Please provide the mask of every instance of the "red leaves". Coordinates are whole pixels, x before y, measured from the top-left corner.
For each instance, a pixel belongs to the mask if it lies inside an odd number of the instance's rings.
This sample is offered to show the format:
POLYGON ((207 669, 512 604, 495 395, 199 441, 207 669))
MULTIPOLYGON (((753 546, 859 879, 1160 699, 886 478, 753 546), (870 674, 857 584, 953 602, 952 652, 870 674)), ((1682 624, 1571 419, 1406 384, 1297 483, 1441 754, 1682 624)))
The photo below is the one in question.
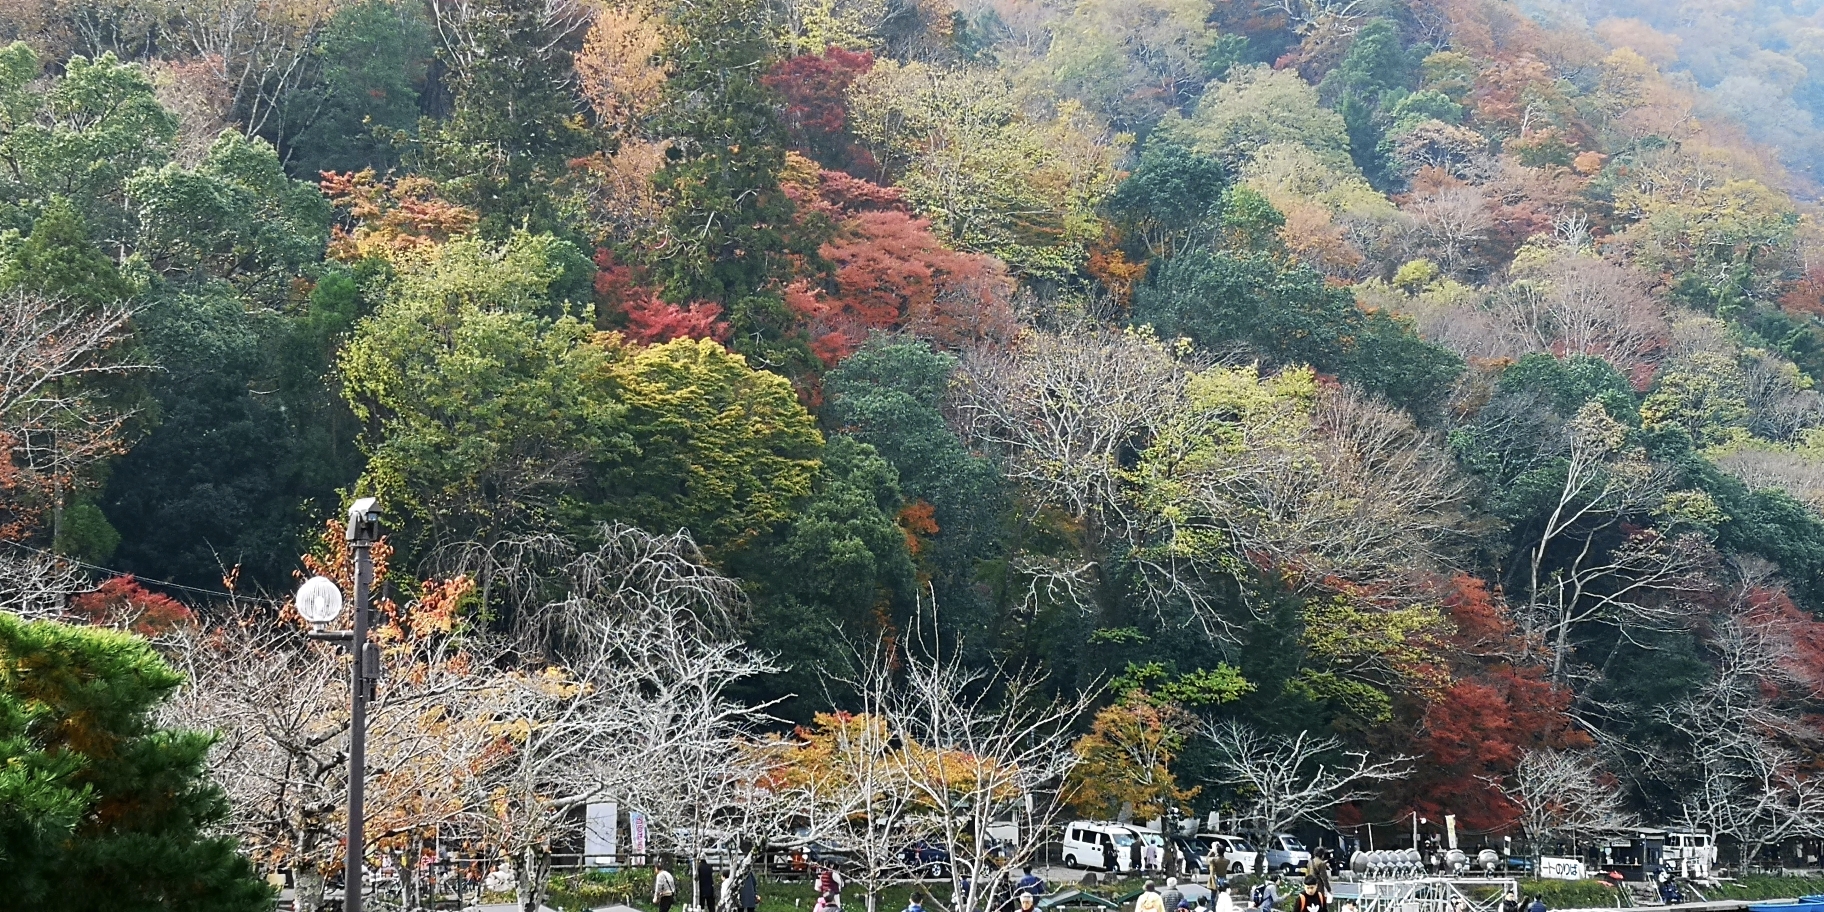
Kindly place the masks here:
POLYGON ((799 189, 803 208, 819 212, 837 222, 835 233, 818 251, 833 268, 833 281, 821 285, 802 280, 786 290, 787 305, 804 324, 817 356, 830 366, 849 355, 875 331, 905 331, 947 347, 1005 338, 1012 333, 1013 317, 1008 301, 1012 286, 1001 263, 989 257, 950 250, 929 230, 929 222, 904 212, 897 189, 883 188, 840 172, 822 171, 814 194, 799 189))
POLYGON ((1586 746, 1588 738, 1575 729, 1566 713, 1571 695, 1549 684, 1538 669, 1497 665, 1478 677, 1456 681, 1426 712, 1414 748, 1428 759, 1414 784, 1415 806, 1423 813, 1438 814, 1448 810, 1459 815, 1464 825, 1472 829, 1498 829, 1512 823, 1515 810, 1498 788, 1500 780, 1513 772, 1525 749, 1586 746))
POLYGON ((697 302, 682 306, 661 301, 657 297, 647 296, 629 302, 625 310, 628 336, 643 343, 659 343, 679 338, 708 339, 724 342, 730 337, 730 326, 721 320, 722 307, 714 302, 697 302))
POLYGON ((936 521, 934 506, 925 500, 919 499, 908 504, 900 510, 897 519, 900 526, 904 532, 909 552, 914 556, 918 555, 922 548, 922 542, 940 531, 936 521))
POLYGON ((142 635, 152 635, 169 630, 194 618, 190 609, 170 597, 147 590, 130 575, 110 578, 94 591, 72 597, 69 603, 71 611, 86 618, 88 622, 96 625, 127 628, 142 635))
MULTIPOLYGON (((1757 586, 1748 590, 1743 620, 1764 637, 1768 648, 1774 651, 1780 671, 1809 698, 1824 697, 1824 624, 1796 605, 1783 589, 1757 586)), ((1777 682, 1768 681, 1769 688, 1777 690, 1777 682)))
POLYGON ((655 290, 642 284, 636 268, 618 262, 610 250, 599 248, 594 258, 598 271, 593 283, 597 304, 602 313, 601 325, 610 325, 618 319, 628 337, 642 343, 653 344, 680 338, 709 339, 726 342, 732 329, 722 320, 723 312, 721 305, 711 302, 696 302, 680 305, 663 301, 655 290))
POLYGON ((784 98, 782 118, 793 146, 805 151, 826 164, 836 164, 845 159, 857 157, 847 130, 847 91, 854 80, 872 68, 874 60, 872 53, 847 51, 831 45, 822 55, 803 55, 779 62, 761 81, 784 98))
POLYGON ((1459 573, 1452 576, 1448 582, 1448 589, 1441 601, 1442 606, 1457 629, 1456 640, 1459 646, 1466 649, 1487 648, 1509 640, 1515 627, 1497 593, 1491 593, 1483 579, 1459 573))

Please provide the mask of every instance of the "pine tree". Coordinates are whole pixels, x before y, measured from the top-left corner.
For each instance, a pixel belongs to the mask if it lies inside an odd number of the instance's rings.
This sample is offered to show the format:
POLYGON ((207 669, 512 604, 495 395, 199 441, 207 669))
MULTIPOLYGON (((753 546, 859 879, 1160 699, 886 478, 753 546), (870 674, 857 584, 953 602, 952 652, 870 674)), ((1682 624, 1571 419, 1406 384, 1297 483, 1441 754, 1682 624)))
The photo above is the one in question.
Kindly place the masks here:
POLYGON ((785 163, 786 134, 777 115, 778 96, 764 84, 771 57, 764 24, 764 5, 758 0, 712 0, 679 6, 674 34, 682 36, 669 54, 676 70, 668 81, 659 132, 674 139, 671 161, 654 178, 668 202, 662 238, 644 247, 654 272, 663 282, 669 301, 707 300, 723 304, 735 334, 734 348, 774 365, 794 359, 776 344, 788 333, 791 320, 776 286, 790 267, 792 206, 778 180, 785 163))
POLYGON ((204 779, 204 763, 212 738, 204 733, 159 729, 150 714, 182 681, 142 639, 125 633, 46 622, 28 622, 0 612, 0 864, 7 870, 5 902, 17 908, 54 908, 68 912, 251 912, 270 908, 270 892, 228 840, 205 835, 207 828, 224 818, 229 810, 221 791, 204 779))

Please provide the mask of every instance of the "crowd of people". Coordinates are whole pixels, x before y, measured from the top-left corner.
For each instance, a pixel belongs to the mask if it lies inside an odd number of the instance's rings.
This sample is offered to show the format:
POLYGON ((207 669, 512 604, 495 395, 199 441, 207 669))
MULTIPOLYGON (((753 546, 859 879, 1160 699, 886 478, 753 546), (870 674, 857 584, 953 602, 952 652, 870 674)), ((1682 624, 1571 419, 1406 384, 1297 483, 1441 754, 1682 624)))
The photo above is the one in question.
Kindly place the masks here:
MULTIPOLYGON (((1338 903, 1331 884, 1332 852, 1322 848, 1315 851, 1296 892, 1288 900, 1282 892, 1286 879, 1279 873, 1270 873, 1251 887, 1244 903, 1232 895, 1220 848, 1204 869, 1204 889, 1195 898, 1186 894, 1177 877, 1166 877, 1161 888, 1148 879, 1134 902, 1132 912, 1360 912, 1357 903, 1347 898, 1338 903)), ((723 880, 719 890, 714 870, 706 860, 698 860, 695 870, 697 895, 734 912, 756 912, 760 900, 756 876, 750 868, 739 878, 723 880)), ((1007 892, 989 898, 988 907, 999 912, 1038 912, 1039 900, 1049 893, 1049 885, 1027 865, 1017 880, 996 879, 1007 892)), ((816 899, 811 912, 841 912, 846 879, 834 867, 818 866, 815 870, 816 899)), ((654 863, 653 903, 658 912, 672 912, 682 890, 665 862, 654 863)), ((1523 905, 1517 893, 1503 896, 1499 912, 1549 912, 1543 898, 1536 895, 1523 905)), ((914 890, 903 912, 926 912, 927 893, 914 890)), ((959 881, 958 894, 967 894, 971 887, 968 878, 959 881)), ((1471 912, 1468 902, 1460 902, 1454 912, 1471 912)))

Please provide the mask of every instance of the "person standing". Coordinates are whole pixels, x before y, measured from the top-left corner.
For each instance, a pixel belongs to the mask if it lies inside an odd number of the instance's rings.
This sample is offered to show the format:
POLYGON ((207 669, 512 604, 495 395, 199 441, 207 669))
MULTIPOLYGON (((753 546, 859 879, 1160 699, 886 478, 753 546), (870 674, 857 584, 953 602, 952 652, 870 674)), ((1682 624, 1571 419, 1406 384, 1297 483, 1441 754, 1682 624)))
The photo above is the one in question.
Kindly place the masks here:
POLYGON ((903 912, 925 912, 923 904, 924 894, 918 891, 914 891, 911 895, 908 905, 903 912))
POLYGON ((1501 907, 1501 912, 1520 912, 1520 904, 1516 893, 1508 893, 1503 896, 1501 907))
POLYGON ((1547 907, 1543 900, 1542 896, 1536 894, 1526 908, 1528 912, 1548 912, 1547 907))
POLYGON ((1135 912, 1166 912, 1161 894, 1155 891, 1153 882, 1149 881, 1144 882, 1143 890, 1136 900, 1135 905, 1135 912))
POLYGON ((1176 912, 1184 899, 1183 893, 1178 889, 1178 882, 1176 878, 1168 877, 1165 882, 1165 887, 1160 893, 1162 905, 1169 912, 1176 912))
POLYGON ((697 884, 698 894, 697 899, 703 910, 715 909, 718 897, 714 872, 707 858, 700 857, 697 861, 695 876, 697 884))
POLYGON ((661 860, 655 863, 654 888, 653 901, 659 912, 670 912, 675 902, 677 889, 676 880, 661 860))
POLYGON ((751 865, 741 878, 736 900, 736 904, 740 912, 756 912, 760 898, 757 891, 757 879, 751 865))
POLYGON ((1022 866, 1022 876, 1017 882, 1014 889, 1017 894, 1030 894, 1035 898, 1046 894, 1047 890, 1045 882, 1033 873, 1031 866, 1022 866))
POLYGON ((818 884, 819 894, 828 894, 830 898, 830 904, 837 908, 841 908, 841 893, 845 885, 844 879, 834 868, 826 866, 820 869, 818 884))
POLYGON ((1112 873, 1117 870, 1117 858, 1114 846, 1110 837, 1105 833, 1101 835, 1102 865, 1105 871, 1112 873))
POLYGON ((1206 864, 1210 877, 1210 883, 1214 893, 1214 882, 1219 878, 1226 878, 1230 872, 1227 856, 1227 841, 1219 838, 1212 840, 1210 849, 1206 856, 1206 864))
POLYGON ((1295 900, 1292 912, 1328 912, 1327 898, 1319 889, 1317 878, 1308 874, 1304 881, 1303 889, 1298 895, 1295 900))
POLYGON ((1327 905, 1332 897, 1330 877, 1330 850, 1325 847, 1319 847, 1314 854, 1309 865, 1309 875, 1316 880, 1318 891, 1327 905))

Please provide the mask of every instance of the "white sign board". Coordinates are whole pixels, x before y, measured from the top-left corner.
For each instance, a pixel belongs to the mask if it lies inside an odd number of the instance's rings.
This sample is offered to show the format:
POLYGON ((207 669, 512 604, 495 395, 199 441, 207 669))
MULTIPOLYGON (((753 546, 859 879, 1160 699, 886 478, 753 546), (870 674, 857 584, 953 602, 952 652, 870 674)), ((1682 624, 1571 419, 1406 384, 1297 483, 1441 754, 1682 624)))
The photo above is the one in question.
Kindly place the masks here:
POLYGON ((612 802, 590 802, 585 807, 584 854, 589 864, 606 865, 615 863, 617 832, 618 805, 612 802))
POLYGON ((1579 880, 1586 877, 1587 873, 1583 862, 1577 859, 1556 857, 1545 857, 1540 860, 1538 876, 1543 879, 1568 880, 1579 880))

